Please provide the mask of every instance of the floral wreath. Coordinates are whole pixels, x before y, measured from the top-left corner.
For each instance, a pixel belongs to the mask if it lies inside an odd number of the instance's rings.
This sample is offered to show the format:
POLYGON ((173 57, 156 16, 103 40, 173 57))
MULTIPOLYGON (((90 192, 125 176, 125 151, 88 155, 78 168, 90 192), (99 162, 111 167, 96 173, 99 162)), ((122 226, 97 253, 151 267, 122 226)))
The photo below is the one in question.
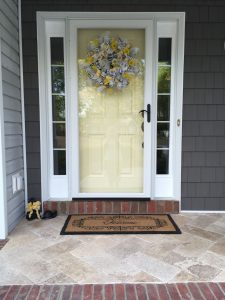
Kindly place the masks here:
POLYGON ((132 77, 142 74, 142 67, 141 60, 136 57, 139 51, 139 48, 133 47, 131 43, 126 40, 119 37, 111 37, 109 32, 107 32, 93 40, 90 41, 87 48, 87 58, 80 61, 80 68, 83 69, 92 82, 98 89, 98 91, 102 91, 106 89, 113 88, 120 90, 128 86, 132 77))

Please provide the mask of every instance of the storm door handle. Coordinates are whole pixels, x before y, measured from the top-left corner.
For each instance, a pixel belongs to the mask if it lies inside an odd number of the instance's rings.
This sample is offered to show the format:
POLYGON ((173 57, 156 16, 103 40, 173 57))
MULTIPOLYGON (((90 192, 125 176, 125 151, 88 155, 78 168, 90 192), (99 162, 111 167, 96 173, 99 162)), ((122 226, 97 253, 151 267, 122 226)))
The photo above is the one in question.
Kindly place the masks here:
POLYGON ((145 111, 147 114, 147 122, 150 123, 151 121, 151 105, 149 104, 147 104, 147 110, 141 110, 138 112, 144 114, 145 111))

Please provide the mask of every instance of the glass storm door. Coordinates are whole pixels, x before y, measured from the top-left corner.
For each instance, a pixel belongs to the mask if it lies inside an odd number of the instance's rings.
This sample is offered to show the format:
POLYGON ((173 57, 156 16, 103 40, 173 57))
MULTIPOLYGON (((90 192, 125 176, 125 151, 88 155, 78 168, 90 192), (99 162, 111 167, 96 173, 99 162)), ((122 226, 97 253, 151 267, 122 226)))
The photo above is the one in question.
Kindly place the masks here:
POLYGON ((122 29, 118 27, 118 21, 83 21, 79 21, 71 32, 71 36, 75 39, 70 48, 74 53, 76 76, 76 96, 73 100, 76 102, 77 118, 77 157, 79 161, 77 165, 77 195, 82 196, 97 197, 150 197, 151 141, 151 84, 151 21, 135 21, 135 26, 133 21, 124 21, 122 29))

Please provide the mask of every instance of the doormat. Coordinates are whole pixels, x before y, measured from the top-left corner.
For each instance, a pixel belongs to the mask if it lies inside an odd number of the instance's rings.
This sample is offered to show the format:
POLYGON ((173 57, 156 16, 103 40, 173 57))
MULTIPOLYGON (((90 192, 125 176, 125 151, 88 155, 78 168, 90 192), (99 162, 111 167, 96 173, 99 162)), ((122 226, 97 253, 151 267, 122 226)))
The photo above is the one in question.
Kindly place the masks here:
POLYGON ((129 214, 119 215, 102 215, 69 215, 61 231, 60 235, 95 234, 155 234, 179 234, 182 233, 170 215, 159 214, 149 215, 145 214, 133 215, 129 214))

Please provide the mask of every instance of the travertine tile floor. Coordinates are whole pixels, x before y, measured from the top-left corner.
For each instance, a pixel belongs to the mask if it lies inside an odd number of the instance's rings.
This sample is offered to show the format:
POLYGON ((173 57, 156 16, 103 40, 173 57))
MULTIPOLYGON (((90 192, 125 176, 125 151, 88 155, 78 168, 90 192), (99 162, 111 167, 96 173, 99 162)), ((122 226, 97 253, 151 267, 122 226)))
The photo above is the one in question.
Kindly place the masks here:
POLYGON ((55 219, 42 221, 35 220, 30 222, 23 220, 9 236, 9 241, 0 252, 0 285, 14 284, 56 284, 85 283, 113 283, 124 282, 128 283, 141 282, 176 282, 199 281, 225 281, 225 214, 181 214, 172 216, 180 227, 183 233, 179 235, 100 235, 59 236, 59 233, 67 217, 59 216, 55 219))

